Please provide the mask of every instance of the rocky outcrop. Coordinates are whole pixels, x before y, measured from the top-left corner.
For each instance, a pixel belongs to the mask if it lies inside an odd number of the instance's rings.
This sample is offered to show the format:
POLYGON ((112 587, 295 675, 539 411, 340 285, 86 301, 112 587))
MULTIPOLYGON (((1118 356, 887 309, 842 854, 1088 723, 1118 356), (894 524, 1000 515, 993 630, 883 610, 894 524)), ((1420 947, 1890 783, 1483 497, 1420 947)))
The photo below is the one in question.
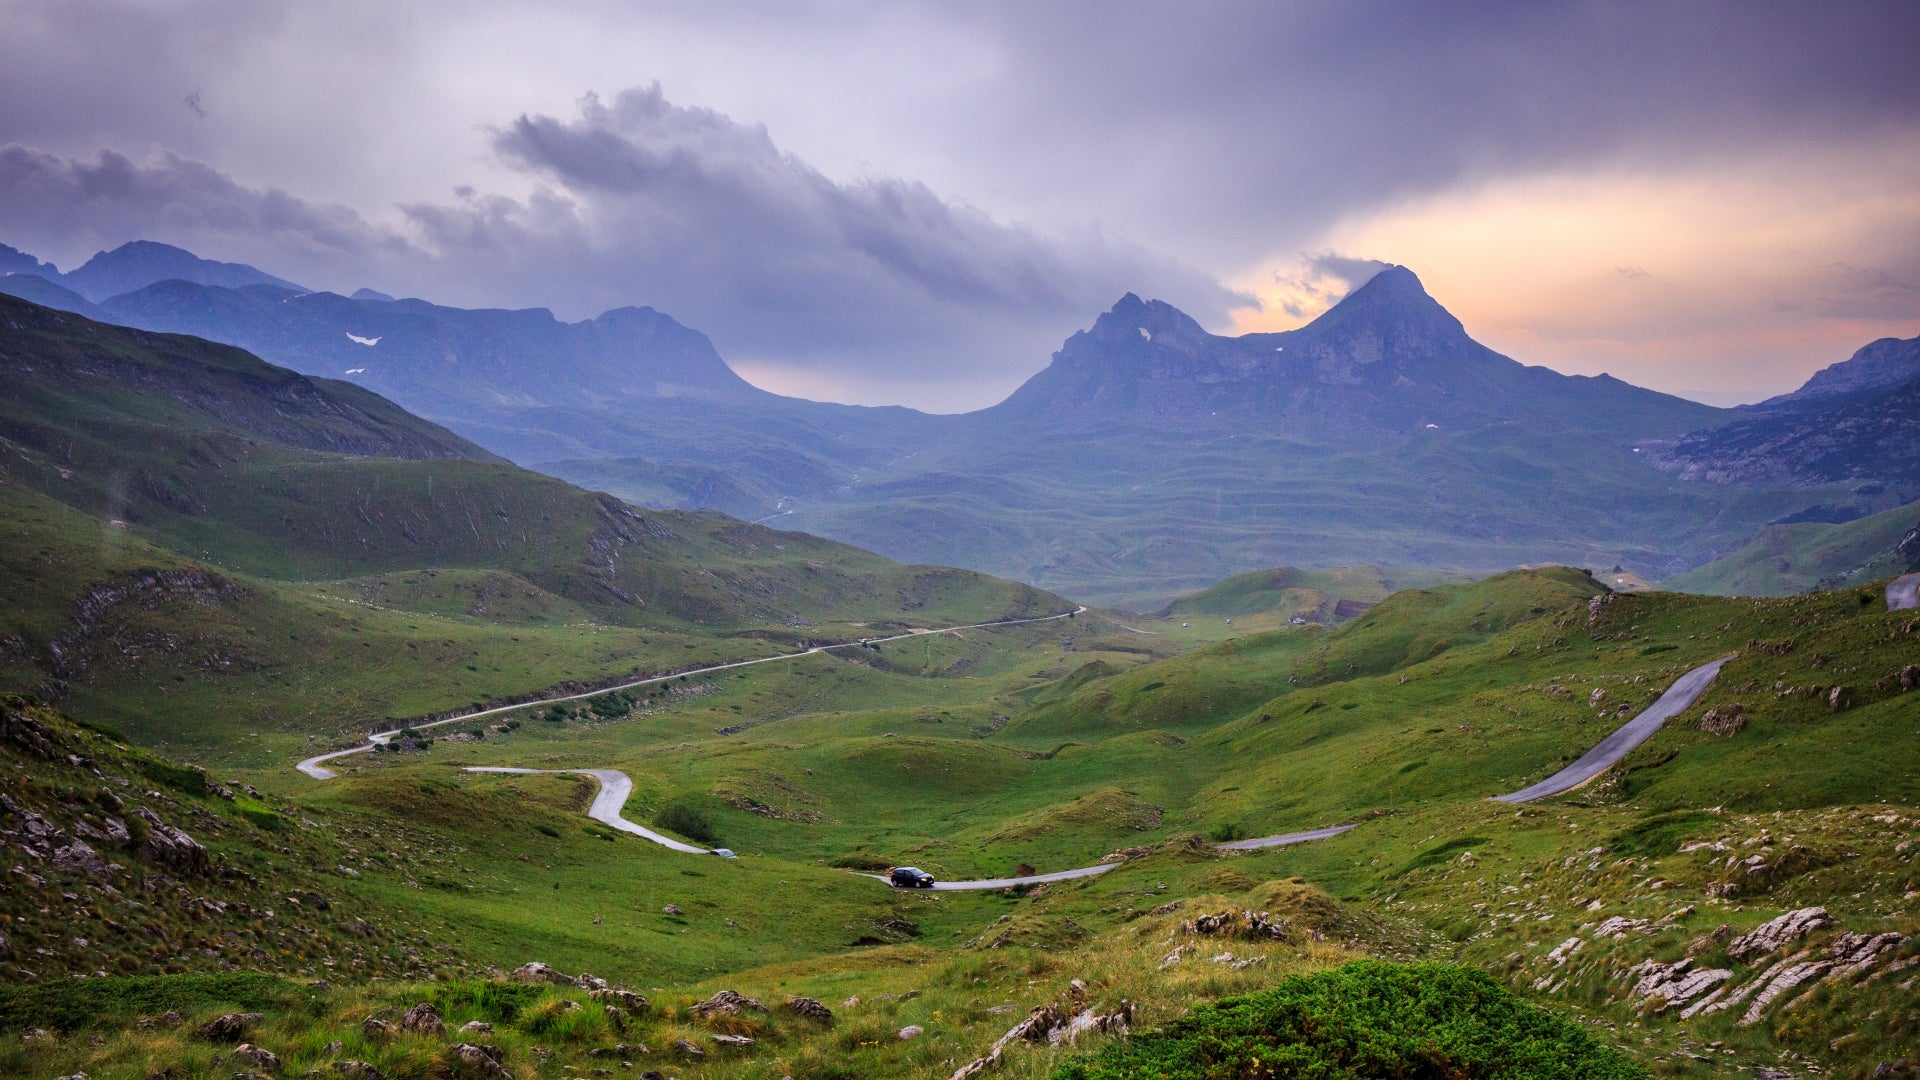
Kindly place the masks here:
POLYGON ((1290 926, 1286 920, 1272 917, 1266 912, 1254 912, 1250 910, 1229 911, 1199 916, 1182 924, 1182 930, 1189 934, 1208 936, 1227 936, 1253 940, 1284 940, 1289 936, 1290 926))
POLYGON ((1003 1034, 984 1055, 960 1067, 951 1075, 950 1080, 972 1080, 999 1064, 1007 1046, 1019 1041, 1057 1045, 1063 1042, 1071 1044, 1082 1034, 1093 1030, 1116 1035, 1125 1034, 1133 1022, 1135 1009, 1132 1003, 1124 999, 1110 1012, 1102 1013, 1082 1004, 1082 993, 1076 992, 1068 1005, 1048 1004, 1034 1008, 1027 1017, 1003 1034))
POLYGON ((1638 977, 1631 993, 1636 997, 1650 1000, 1650 1006, 1655 1012, 1686 1005, 1703 996, 1733 977, 1731 969, 1697 969, 1691 957, 1672 963, 1649 960, 1635 966, 1628 974, 1638 977))
POLYGON ((768 1011, 762 1003, 755 999, 741 995, 731 990, 721 990, 710 998, 691 1006, 689 1011, 695 1016, 704 1020, 720 1015, 737 1015, 744 1010, 749 1009, 761 1012, 768 1011))
POLYGON ((469 1072, 480 1076, 505 1079, 511 1076, 502 1063, 502 1052, 499 1048, 462 1042, 452 1045, 448 1051, 449 1056, 469 1072))
POLYGON ((1736 702, 1710 708, 1705 712, 1698 724, 1699 729, 1711 734, 1729 736, 1737 733, 1745 727, 1747 722, 1742 704, 1736 702))
POLYGON ((238 1042, 261 1020, 261 1013, 228 1013, 219 1016, 201 1026, 197 1032, 200 1038, 213 1042, 232 1043, 238 1042))
POLYGON ((277 1054, 249 1043, 242 1043, 232 1050, 233 1057, 237 1060, 245 1063, 255 1069, 271 1072, 277 1071, 281 1066, 281 1061, 277 1054))
POLYGON ((648 999, 638 993, 609 987, 590 991, 589 995, 593 1000, 600 1001, 636 1014, 645 1012, 649 1007, 648 999))
POLYGON ((132 813, 147 825, 147 835, 139 849, 139 853, 151 861, 183 873, 205 875, 210 872, 210 858, 206 849, 185 832, 166 823, 150 810, 140 806, 132 813))
POLYGON ((535 961, 524 964, 510 973, 507 977, 513 981, 527 983, 545 983, 559 985, 571 985, 573 981, 571 977, 564 975, 542 962, 535 961))
POLYGON ((784 1006, 787 1011, 797 1016, 830 1024, 835 1020, 830 1009, 818 1000, 805 997, 789 997, 784 1006))
POLYGON ((400 1022, 400 1026, 404 1031, 430 1035, 440 1035, 445 1033, 446 1027, 444 1021, 432 1004, 423 1002, 416 1005, 408 1010, 400 1022))
POLYGON ((1825 907, 1809 907, 1788 912, 1755 928, 1731 943, 1727 950, 1729 956, 1737 960, 1744 960, 1768 954, 1804 937, 1814 930, 1827 925, 1832 921, 1825 907))

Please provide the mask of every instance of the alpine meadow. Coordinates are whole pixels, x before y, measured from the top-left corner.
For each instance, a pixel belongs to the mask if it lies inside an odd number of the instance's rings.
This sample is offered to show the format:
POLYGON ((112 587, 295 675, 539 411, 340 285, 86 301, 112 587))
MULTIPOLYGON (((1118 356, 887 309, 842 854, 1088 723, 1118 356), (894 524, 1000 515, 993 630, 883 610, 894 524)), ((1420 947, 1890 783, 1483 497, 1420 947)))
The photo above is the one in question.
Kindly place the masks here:
POLYGON ((717 6, 0 2, 0 609, 0 1074, 39 1080, 1612 1080, 1920 1077, 1920 157, 1920 13, 1880 0, 1820 9, 1565 3, 1518 10, 1372 3, 717 6))

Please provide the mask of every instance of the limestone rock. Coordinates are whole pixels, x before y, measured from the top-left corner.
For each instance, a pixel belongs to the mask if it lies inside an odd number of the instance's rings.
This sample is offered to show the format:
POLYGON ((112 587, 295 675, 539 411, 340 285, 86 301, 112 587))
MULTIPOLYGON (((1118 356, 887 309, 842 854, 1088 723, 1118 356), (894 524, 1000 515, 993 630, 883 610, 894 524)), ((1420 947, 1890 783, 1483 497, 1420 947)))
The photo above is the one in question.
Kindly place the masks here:
POLYGON ((466 1023, 459 1028, 460 1033, 481 1034, 490 1034, 493 1030, 493 1025, 487 1021, 474 1020, 466 1023))
POLYGON ((444 1021, 432 1004, 423 1002, 409 1009, 399 1024, 404 1030, 421 1034, 436 1035, 444 1034, 446 1029, 444 1021))
POLYGON ((1728 955, 1737 960, 1749 959, 1773 952, 1817 929, 1830 923, 1830 918, 1825 907, 1809 907, 1788 912, 1755 928, 1728 945, 1728 955))
POLYGON ((209 1021, 198 1029, 198 1036, 209 1041, 229 1043, 239 1042, 261 1018, 261 1013, 227 1013, 209 1021))
POLYGON ((511 1075, 504 1067, 499 1059, 502 1053, 498 1048, 465 1043, 457 1043, 449 1048, 448 1054, 468 1070, 486 1077, 507 1078, 511 1075))
POLYGON ((635 1014, 644 1013, 649 1007, 649 1002, 643 995, 622 989, 604 988, 591 991, 589 995, 594 1000, 612 1004, 635 1014))
POLYGON ((785 1003, 785 1008, 795 1015, 831 1024, 834 1018, 830 1009, 818 1000, 805 997, 789 997, 785 1003))
POLYGON ((766 1012, 766 1007, 760 1002, 731 990, 721 990, 710 998, 691 1006, 690 1010, 697 1018, 706 1019, 716 1015, 737 1015, 744 1009, 766 1012))
POLYGON ((367 1062, 355 1060, 343 1060, 332 1063, 332 1069, 353 1080, 386 1080, 385 1076, 376 1068, 367 1062))
POLYGON ((519 982, 530 983, 570 984, 574 981, 542 962, 535 961, 524 964, 509 974, 509 979, 519 982))
POLYGON ((272 1052, 249 1043, 241 1043, 232 1052, 235 1059, 245 1062, 255 1068, 270 1072, 279 1070, 281 1063, 279 1057, 272 1052))
POLYGON ((1708 709, 1697 724, 1700 730, 1716 735, 1729 736, 1737 733, 1745 727, 1746 723, 1743 706, 1736 702, 1708 709))
POLYGON ((924 1033, 924 1028, 918 1025, 909 1025, 899 1029, 896 1033, 896 1038, 903 1041, 913 1039, 924 1033))
POLYGON ((206 849, 185 832, 162 821, 157 815, 142 806, 132 812, 148 826, 148 836, 139 849, 140 854, 152 861, 182 872, 203 875, 210 871, 210 859, 206 849))

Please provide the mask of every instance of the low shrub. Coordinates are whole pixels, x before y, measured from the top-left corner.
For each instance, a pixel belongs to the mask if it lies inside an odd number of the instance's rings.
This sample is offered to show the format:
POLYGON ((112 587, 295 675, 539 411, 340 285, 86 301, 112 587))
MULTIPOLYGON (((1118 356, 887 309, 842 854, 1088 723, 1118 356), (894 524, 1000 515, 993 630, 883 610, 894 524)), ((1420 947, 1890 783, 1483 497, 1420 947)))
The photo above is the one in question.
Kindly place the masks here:
POLYGON ((1395 964, 1367 959, 1313 974, 1291 977, 1271 989, 1202 1005, 1177 1021, 1062 1065, 1053 1080, 1209 1080, 1213 1078, 1298 1076, 1329 1080, 1396 1077, 1459 1080, 1642 1080, 1649 1074, 1620 1051, 1604 1045, 1569 1022, 1526 1003, 1478 969, 1438 963, 1395 964))

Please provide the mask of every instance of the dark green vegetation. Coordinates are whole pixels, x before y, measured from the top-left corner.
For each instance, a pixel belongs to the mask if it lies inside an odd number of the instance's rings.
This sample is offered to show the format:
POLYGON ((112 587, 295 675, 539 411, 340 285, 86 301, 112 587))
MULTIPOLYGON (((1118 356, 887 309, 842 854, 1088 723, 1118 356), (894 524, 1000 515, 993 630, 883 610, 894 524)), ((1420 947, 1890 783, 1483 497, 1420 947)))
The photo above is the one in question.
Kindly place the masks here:
POLYGON ((1311 1077, 1344 1080, 1402 1077, 1446 1077, 1464 1080, 1631 1080, 1649 1075, 1645 1069, 1567 1021, 1530 1006, 1480 971, 1441 963, 1391 964, 1364 960, 1315 974, 1290 977, 1271 989, 1227 998, 1201 1007, 1177 1021, 1057 1070, 1056 1080, 1210 1080, 1214 1078, 1311 1077))

